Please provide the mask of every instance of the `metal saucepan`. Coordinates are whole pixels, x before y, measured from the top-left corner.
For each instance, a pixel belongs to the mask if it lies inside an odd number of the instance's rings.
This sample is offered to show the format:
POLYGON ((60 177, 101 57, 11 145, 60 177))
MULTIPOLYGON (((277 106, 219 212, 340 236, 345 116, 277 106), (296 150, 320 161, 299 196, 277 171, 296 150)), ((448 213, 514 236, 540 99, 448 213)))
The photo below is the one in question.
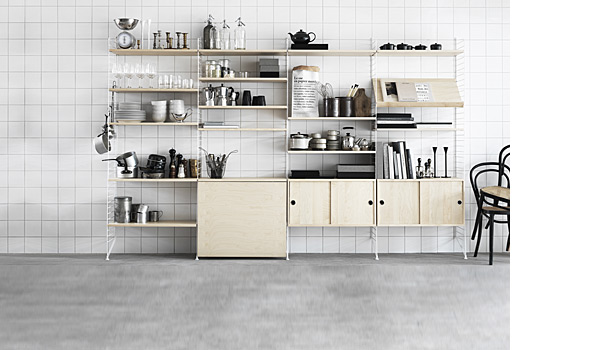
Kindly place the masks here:
POLYGON ((110 142, 114 137, 114 131, 112 127, 108 125, 108 119, 111 114, 111 110, 110 107, 105 115, 105 124, 103 125, 103 129, 102 133, 97 136, 93 141, 95 149, 98 154, 103 154, 108 152, 111 148, 110 142))

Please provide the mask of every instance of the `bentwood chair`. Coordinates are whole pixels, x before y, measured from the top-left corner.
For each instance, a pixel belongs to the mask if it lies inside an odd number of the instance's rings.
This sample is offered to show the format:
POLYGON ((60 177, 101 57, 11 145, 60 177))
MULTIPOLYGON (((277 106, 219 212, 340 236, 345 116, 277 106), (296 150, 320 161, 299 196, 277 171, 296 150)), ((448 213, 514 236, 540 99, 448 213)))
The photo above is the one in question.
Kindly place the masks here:
POLYGON ((489 264, 493 265, 493 245, 494 223, 507 223, 510 231, 510 180, 508 174, 510 169, 506 164, 495 162, 485 162, 475 165, 470 172, 470 178, 471 184, 477 203, 477 212, 476 219, 471 239, 473 240, 477 233, 477 242, 474 257, 477 257, 480 245, 483 225, 483 218, 487 217, 489 221, 489 264), (505 179, 506 186, 490 186, 479 189, 478 182, 486 176, 481 177, 479 176, 491 174, 496 174, 499 178, 498 184, 502 185, 505 179), (507 220, 499 220, 497 216, 505 216, 507 220))

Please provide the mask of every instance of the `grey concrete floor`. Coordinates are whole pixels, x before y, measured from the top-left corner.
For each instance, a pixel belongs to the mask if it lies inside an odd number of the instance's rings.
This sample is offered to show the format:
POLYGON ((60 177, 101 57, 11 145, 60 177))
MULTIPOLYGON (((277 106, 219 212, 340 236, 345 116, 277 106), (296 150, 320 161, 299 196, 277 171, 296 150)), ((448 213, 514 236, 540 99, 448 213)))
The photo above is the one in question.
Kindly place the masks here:
POLYGON ((0 255, 0 336, 2 349, 379 349, 509 349, 509 254, 495 254, 495 266, 487 266, 487 254, 465 260, 458 254, 381 254, 378 262, 370 254, 293 254, 290 261, 275 259, 216 259, 195 261, 191 255, 115 255, 107 263, 102 255, 0 255))

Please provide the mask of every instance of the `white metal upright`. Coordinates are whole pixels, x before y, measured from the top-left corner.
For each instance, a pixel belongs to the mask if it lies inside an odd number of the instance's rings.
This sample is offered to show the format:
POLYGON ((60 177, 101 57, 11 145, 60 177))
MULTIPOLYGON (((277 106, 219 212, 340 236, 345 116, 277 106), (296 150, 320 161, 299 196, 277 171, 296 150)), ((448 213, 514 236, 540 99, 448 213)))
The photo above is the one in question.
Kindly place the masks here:
MULTIPOLYGON (((455 126, 456 130, 455 135, 455 154, 454 159, 455 177, 465 180, 465 115, 464 108, 455 107, 455 126)), ((465 101, 465 92, 464 94, 465 84, 464 71, 465 65, 464 40, 454 38, 454 50, 460 50, 463 52, 455 56, 454 60, 455 66, 454 72, 460 96, 462 101, 465 101)), ((456 240, 462 232, 463 240, 463 251, 464 259, 467 259, 467 248, 468 244, 467 237, 466 223, 462 226, 454 226, 454 239, 460 244, 460 240, 456 240)), ((466 207, 466 203, 462 204, 466 207)))

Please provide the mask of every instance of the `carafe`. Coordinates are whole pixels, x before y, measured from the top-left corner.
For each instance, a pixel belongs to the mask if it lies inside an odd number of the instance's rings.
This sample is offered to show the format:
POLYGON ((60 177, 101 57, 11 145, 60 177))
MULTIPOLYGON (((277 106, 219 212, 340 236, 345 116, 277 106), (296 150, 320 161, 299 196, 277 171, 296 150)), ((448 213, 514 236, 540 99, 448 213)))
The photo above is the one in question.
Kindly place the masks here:
POLYGON ((206 49, 210 49, 214 47, 211 47, 211 31, 214 27, 212 23, 213 19, 214 20, 213 16, 209 14, 209 16, 206 22, 208 24, 204 27, 203 32, 203 48, 206 49))
POLYGON ((227 25, 226 20, 223 20, 223 25, 219 32, 220 32, 220 49, 226 50, 230 50, 231 49, 230 42, 231 38, 230 27, 227 25))
POLYGON ((241 21, 241 17, 240 17, 236 20, 238 23, 238 25, 234 31, 234 49, 239 50, 245 50, 246 48, 246 35, 245 24, 241 21))

